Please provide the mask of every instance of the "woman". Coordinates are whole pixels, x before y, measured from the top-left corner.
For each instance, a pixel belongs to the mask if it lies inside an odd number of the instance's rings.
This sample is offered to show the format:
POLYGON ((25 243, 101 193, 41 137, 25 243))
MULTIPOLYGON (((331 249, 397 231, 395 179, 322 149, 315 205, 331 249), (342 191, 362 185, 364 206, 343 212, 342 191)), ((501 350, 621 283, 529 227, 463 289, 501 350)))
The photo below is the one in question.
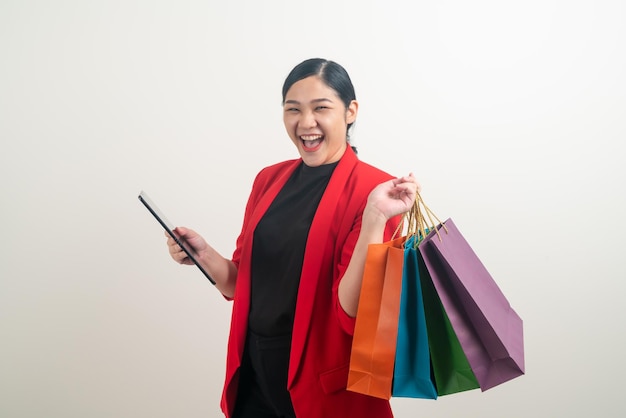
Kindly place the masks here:
MULTIPOLYGON (((283 88, 284 125, 289 136, 300 154, 300 158, 265 167, 256 177, 246 208, 241 232, 231 260, 221 256, 194 231, 181 227, 176 230, 196 250, 200 262, 213 278, 219 291, 234 302, 232 314, 222 406, 225 416, 231 418, 296 417, 301 418, 392 417, 389 401, 346 391, 351 344, 367 248, 370 243, 379 243, 390 239, 401 215, 413 205, 418 185, 413 175, 396 178, 357 159, 355 152, 349 145, 349 129, 356 120, 358 108, 353 86, 347 72, 337 63, 322 59, 309 59, 297 65, 286 78, 283 88)), ((191 264, 179 246, 170 238, 168 244, 172 259, 183 264, 191 264)))

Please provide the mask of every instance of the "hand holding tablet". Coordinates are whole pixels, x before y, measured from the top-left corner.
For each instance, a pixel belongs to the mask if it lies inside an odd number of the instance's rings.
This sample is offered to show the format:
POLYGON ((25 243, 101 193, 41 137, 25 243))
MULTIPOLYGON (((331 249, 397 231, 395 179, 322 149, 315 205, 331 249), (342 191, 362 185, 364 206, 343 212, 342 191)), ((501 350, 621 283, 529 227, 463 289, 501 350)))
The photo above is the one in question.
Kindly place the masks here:
POLYGON ((138 198, 166 231, 176 242, 190 259, 201 271, 214 286, 215 282, 212 278, 198 262, 195 257, 195 252, 191 246, 174 232, 175 227, 165 217, 144 191, 141 191, 138 198))

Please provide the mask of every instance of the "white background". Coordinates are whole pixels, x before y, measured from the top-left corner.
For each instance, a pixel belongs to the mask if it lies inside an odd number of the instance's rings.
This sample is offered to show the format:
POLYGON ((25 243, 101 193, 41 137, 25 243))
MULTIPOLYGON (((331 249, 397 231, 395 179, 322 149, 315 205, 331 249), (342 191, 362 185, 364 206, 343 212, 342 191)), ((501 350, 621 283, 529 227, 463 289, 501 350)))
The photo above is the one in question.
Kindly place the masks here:
POLYGON ((227 1, 157 0, 73 1, 1 0, 0 9, 0 192, 2 221, 0 251, 0 417, 218 417, 230 307, 196 268, 179 266, 169 259, 161 230, 136 198, 144 188, 173 222, 198 229, 224 256, 232 253, 252 179, 261 167, 298 155, 282 128, 280 88, 289 70, 303 59, 319 56, 336 60, 351 73, 361 107, 353 138, 362 159, 399 176, 413 170, 423 186, 424 199, 440 218, 453 218, 524 321, 527 375, 485 392, 473 391, 432 400, 392 399, 396 417, 527 417, 624 416, 624 268, 626 96, 626 6, 619 0, 433 1, 227 1))

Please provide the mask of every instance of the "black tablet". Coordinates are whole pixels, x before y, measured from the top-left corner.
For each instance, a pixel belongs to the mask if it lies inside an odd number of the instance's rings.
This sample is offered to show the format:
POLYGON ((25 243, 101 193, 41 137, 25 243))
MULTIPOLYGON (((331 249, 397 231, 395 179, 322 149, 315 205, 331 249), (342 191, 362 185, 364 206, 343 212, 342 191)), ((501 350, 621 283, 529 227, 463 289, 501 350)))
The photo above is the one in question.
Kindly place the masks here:
POLYGON ((215 282, 212 278, 198 262, 194 256, 195 253, 191 246, 182 238, 177 235, 174 231, 175 227, 166 219, 158 208, 147 195, 143 190, 138 196, 139 199, 160 224, 177 243, 183 250, 186 254, 202 272, 213 285, 215 282))

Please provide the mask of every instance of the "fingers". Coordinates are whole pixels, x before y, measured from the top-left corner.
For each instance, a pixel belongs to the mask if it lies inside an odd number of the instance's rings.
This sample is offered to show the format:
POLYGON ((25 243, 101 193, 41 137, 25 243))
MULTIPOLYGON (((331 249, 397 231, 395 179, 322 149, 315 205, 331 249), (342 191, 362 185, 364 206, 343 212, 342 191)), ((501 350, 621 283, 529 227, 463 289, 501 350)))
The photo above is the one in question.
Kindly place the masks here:
POLYGON ((407 175, 397 178, 392 181, 392 187, 388 190, 387 195, 391 200, 388 207, 390 215, 395 215, 406 212, 414 205, 418 195, 420 187, 412 172, 407 175))
POLYGON ((416 184, 416 190, 418 193, 421 192, 421 185, 417 180, 412 172, 410 173, 409 174, 408 179, 412 182, 416 184))
POLYGON ((420 187, 412 172, 407 175, 390 180, 380 184, 374 188, 368 197, 368 204, 373 213, 381 215, 388 220, 392 217, 409 211, 414 204, 417 197, 417 193, 420 187))
POLYGON ((399 177, 393 180, 393 183, 397 190, 401 190, 412 194, 421 192, 421 185, 417 181, 413 173, 412 172, 405 176, 399 177))
POLYGON ((415 194, 418 190, 419 186, 415 178, 411 175, 407 176, 400 177, 394 180, 394 189, 399 192, 402 192, 411 194, 415 194))
POLYGON ((167 231, 164 231, 165 235, 167 238, 167 244, 169 253, 173 260, 180 264, 188 264, 189 260, 187 255, 177 242, 171 237, 167 231))
POLYGON ((395 184, 409 183, 413 183, 417 185, 418 185, 418 183, 413 173, 412 172, 407 175, 396 178, 394 181, 395 184))

